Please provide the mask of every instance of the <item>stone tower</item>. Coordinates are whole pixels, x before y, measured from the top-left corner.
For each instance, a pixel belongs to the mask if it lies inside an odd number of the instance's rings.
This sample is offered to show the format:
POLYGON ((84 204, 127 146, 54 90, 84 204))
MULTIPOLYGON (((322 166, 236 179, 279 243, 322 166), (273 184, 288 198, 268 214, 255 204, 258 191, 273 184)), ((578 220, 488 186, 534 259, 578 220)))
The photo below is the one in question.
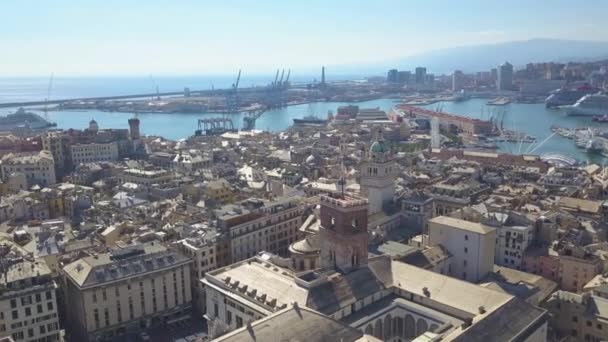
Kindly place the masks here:
POLYGON ((394 162, 392 153, 385 142, 381 131, 378 131, 377 138, 371 145, 369 150, 366 154, 362 163, 360 172, 361 176, 360 184, 362 193, 368 198, 369 203, 370 215, 378 212, 382 210, 384 205, 393 201, 395 186, 394 182, 398 169, 394 162))
POLYGON ((321 254, 320 261, 322 268, 335 268, 345 271, 367 264, 368 246, 367 220, 368 214, 368 202, 363 198, 340 193, 334 193, 320 198, 320 223, 319 234, 321 254))
POLYGON ((130 130, 130 134, 131 140, 139 140, 140 138, 140 122, 138 118, 132 118, 128 120, 128 122, 130 130))

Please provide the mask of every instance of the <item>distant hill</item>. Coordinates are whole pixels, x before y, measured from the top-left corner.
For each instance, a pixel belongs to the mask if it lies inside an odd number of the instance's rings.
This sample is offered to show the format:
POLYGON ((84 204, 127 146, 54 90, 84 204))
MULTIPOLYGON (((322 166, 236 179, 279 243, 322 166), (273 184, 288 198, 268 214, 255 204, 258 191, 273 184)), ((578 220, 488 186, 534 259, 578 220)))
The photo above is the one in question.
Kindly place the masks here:
POLYGON ((547 62, 551 61, 558 62, 587 62, 608 59, 608 42, 547 39, 533 39, 531 40, 507 42, 503 43, 476 45, 442 49, 403 58, 396 60, 382 62, 368 67, 376 72, 385 71, 390 68, 395 68, 403 70, 412 70, 417 66, 425 66, 429 72, 449 74, 455 70, 462 70, 466 72, 472 72, 492 69, 507 60, 517 68, 531 62, 547 62))

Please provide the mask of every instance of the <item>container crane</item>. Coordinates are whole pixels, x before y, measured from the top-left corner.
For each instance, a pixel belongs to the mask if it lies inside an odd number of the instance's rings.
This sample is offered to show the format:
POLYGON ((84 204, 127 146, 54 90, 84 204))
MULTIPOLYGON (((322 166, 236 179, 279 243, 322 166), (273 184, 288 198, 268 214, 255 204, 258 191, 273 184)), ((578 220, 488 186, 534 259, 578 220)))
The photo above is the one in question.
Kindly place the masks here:
POLYGON ((48 120, 48 102, 50 99, 52 89, 54 78, 54 73, 51 73, 47 90, 47 95, 45 99, 44 114, 44 118, 47 122, 48 120))

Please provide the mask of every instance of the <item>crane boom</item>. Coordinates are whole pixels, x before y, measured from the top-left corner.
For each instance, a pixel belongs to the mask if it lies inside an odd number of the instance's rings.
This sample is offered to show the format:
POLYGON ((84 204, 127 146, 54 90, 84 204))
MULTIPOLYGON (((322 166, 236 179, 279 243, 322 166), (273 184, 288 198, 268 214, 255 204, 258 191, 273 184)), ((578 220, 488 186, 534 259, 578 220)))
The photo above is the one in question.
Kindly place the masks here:
POLYGON ((239 84, 241 76, 241 69, 239 69, 239 70, 236 81, 235 86, 234 90, 235 88, 235 90, 238 89, 239 84))
POLYGON ((278 78, 279 74, 279 69, 277 69, 277 70, 273 84, 274 87, 277 83, 278 78))
POLYGON ((50 100, 53 83, 54 77, 54 73, 51 73, 47 90, 47 97, 45 98, 44 113, 44 119, 48 121, 48 101, 50 100))
POLYGON ((284 85, 287 85, 290 77, 290 69, 288 69, 288 72, 286 78, 284 82, 284 85))
POLYGON ((285 72, 283 68, 280 79, 279 81, 278 84, 280 87, 283 81, 284 74, 285 72))

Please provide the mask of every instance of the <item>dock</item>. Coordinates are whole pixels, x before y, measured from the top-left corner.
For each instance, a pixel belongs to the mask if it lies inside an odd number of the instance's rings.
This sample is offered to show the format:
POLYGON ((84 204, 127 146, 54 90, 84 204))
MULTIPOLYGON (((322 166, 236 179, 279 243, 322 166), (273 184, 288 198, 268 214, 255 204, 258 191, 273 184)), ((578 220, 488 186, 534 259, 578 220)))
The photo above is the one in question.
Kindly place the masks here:
POLYGON ((487 105, 498 106, 503 106, 508 104, 512 101, 508 98, 504 97, 500 97, 496 98, 487 102, 487 105))

